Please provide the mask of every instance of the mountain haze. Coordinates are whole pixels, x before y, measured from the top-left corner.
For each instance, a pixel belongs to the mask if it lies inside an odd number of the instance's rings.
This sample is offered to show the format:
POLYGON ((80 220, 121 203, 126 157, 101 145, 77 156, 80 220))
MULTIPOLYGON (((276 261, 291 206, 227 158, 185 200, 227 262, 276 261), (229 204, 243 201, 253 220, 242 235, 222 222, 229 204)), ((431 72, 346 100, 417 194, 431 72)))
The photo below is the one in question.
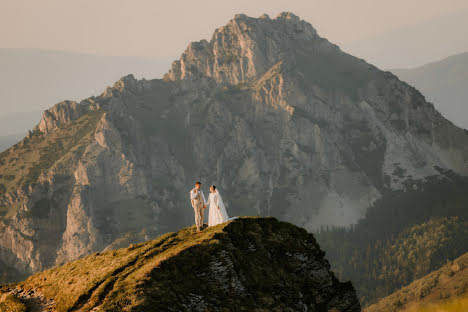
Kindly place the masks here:
POLYGON ((35 111, 23 112, 10 113, 3 111, 0 117, 0 153, 13 145, 19 141, 27 135, 28 131, 34 127, 41 118, 42 110, 35 111))
POLYGON ((468 129, 468 118, 466 112, 468 105, 468 52, 454 55, 441 60, 418 67, 409 69, 396 69, 390 70, 394 73, 401 79, 414 86, 420 90, 424 95, 428 97, 445 116, 459 126, 468 129))
POLYGON ((382 68, 406 68, 418 66, 439 60, 449 55, 453 55, 464 51, 468 51, 468 38, 466 38, 465 33, 468 28, 468 9, 465 2, 465 8, 457 8, 451 7, 450 12, 438 14, 430 18, 418 21, 414 20, 406 24, 395 24, 396 27, 388 31, 378 33, 369 37, 347 42, 345 50, 352 54, 363 58, 370 62, 377 64, 382 68))
POLYGON ((0 136, 0 151, 3 151, 13 145, 24 137, 24 133, 19 133, 15 134, 7 135, 0 136))
POLYGON ((161 77, 167 70, 170 64, 170 60, 152 58, 125 56, 106 56, 63 51, 20 48, 0 48, 0 66, 2 70, 0 74, 0 102, 4 113, 27 112, 48 109, 52 103, 67 99, 77 100, 93 95, 99 94, 110 84, 122 76, 131 73, 138 77, 161 77))
POLYGON ((38 49, 0 48, 0 136, 12 136, 19 138, 13 142, 0 138, 0 152, 17 142, 40 121, 43 110, 50 107, 54 103, 67 99, 78 100, 93 95, 98 95, 109 85, 123 76, 131 73, 138 77, 161 77, 169 67, 170 60, 143 57, 105 56, 59 51, 38 49))
POLYGON ((212 183, 219 187, 230 215, 271 215, 311 230, 324 225, 346 226, 362 218, 370 205, 390 191, 403 189, 409 181, 417 181, 449 171, 459 175, 468 175, 468 133, 446 120, 420 92, 391 74, 341 51, 339 47, 319 36, 313 26, 291 13, 283 13, 273 19, 265 15, 258 18, 238 14, 224 26, 216 29, 211 39, 191 43, 163 79, 137 80, 131 75, 122 78, 98 96, 93 96, 80 102, 64 101, 45 111, 39 124, 22 141, 0 154, 0 260, 5 274, 18 273, 17 278, 88 255, 96 251, 124 246, 192 223, 193 217, 187 193, 196 180, 201 180, 205 187, 212 183))

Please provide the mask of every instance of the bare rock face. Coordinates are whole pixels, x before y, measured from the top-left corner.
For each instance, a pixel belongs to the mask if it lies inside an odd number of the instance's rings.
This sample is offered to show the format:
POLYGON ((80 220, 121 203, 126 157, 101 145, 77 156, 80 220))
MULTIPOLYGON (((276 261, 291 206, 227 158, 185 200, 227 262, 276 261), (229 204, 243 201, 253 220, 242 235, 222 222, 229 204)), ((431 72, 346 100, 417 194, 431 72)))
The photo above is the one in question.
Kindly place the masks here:
POLYGON ((42 117, 39 123, 34 130, 40 131, 46 134, 54 129, 63 125, 78 118, 90 110, 92 101, 90 98, 87 102, 83 103, 79 103, 72 101, 65 101, 57 104, 44 112, 42 117))
POLYGON ((367 207, 387 190, 401 188, 406 181, 439 174, 439 170, 451 170, 460 175, 468 175, 468 134, 442 117, 419 92, 396 77, 344 52, 317 34, 311 25, 290 13, 283 13, 274 19, 264 16, 257 18, 238 15, 226 25, 216 30, 211 40, 192 43, 162 80, 137 80, 131 75, 124 77, 100 95, 80 102, 62 102, 45 112, 38 126, 22 141, 0 155, 0 260, 9 268, 27 274, 80 257, 101 249, 121 246, 190 224, 193 217, 187 194, 196 179, 203 181, 205 190, 209 184, 217 185, 225 200, 229 215, 272 215, 312 230, 322 225, 350 225, 363 216, 367 207))
POLYGON ((184 79, 188 77, 198 77, 202 76, 212 78, 219 83, 225 83, 236 84, 255 80, 268 71, 271 67, 291 54, 291 49, 301 41, 314 42, 317 49, 329 49, 334 47, 325 40, 318 37, 316 30, 308 23, 300 19, 292 13, 283 13, 273 20, 266 16, 257 19, 241 14, 237 15, 226 25, 216 30, 210 42, 205 40, 191 43, 183 54, 179 61, 173 63, 172 68, 166 76, 166 79, 177 80, 184 79))

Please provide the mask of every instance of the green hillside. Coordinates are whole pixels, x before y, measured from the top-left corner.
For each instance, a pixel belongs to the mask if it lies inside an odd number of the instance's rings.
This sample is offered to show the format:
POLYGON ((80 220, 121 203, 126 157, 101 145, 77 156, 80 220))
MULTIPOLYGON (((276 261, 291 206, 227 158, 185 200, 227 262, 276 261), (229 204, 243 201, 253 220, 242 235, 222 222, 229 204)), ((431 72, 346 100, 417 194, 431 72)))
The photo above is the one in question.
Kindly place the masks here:
POLYGON ((349 279, 355 284, 362 305, 368 305, 421 277, 426 275, 468 251, 468 223, 466 207, 468 203, 468 195, 466 191, 468 184, 466 178, 446 173, 446 178, 434 177, 422 182, 407 185, 412 191, 403 190, 388 193, 368 210, 366 217, 352 228, 343 228, 323 229, 317 236, 317 240, 326 252, 334 270, 340 278, 349 279))

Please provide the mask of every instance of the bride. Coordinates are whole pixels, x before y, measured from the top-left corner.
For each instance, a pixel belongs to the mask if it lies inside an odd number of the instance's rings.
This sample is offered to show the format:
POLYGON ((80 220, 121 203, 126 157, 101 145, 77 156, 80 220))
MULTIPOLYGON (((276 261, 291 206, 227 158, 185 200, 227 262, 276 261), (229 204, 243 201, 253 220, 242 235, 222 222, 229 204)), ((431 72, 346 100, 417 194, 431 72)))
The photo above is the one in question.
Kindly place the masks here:
POLYGON ((224 203, 218 191, 214 185, 210 185, 210 193, 208 199, 209 211, 208 226, 213 226, 218 224, 223 223, 229 220, 224 203))

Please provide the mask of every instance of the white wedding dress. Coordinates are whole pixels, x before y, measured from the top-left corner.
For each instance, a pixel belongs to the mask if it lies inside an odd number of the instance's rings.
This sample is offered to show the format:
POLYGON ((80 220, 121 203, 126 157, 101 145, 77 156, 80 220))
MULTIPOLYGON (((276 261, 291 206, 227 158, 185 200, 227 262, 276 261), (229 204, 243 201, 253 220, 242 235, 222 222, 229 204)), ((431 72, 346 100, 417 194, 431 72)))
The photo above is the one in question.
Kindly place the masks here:
POLYGON ((212 226, 223 223, 229 220, 224 203, 217 189, 216 188, 215 192, 209 194, 208 201, 209 209, 208 226, 212 226))

